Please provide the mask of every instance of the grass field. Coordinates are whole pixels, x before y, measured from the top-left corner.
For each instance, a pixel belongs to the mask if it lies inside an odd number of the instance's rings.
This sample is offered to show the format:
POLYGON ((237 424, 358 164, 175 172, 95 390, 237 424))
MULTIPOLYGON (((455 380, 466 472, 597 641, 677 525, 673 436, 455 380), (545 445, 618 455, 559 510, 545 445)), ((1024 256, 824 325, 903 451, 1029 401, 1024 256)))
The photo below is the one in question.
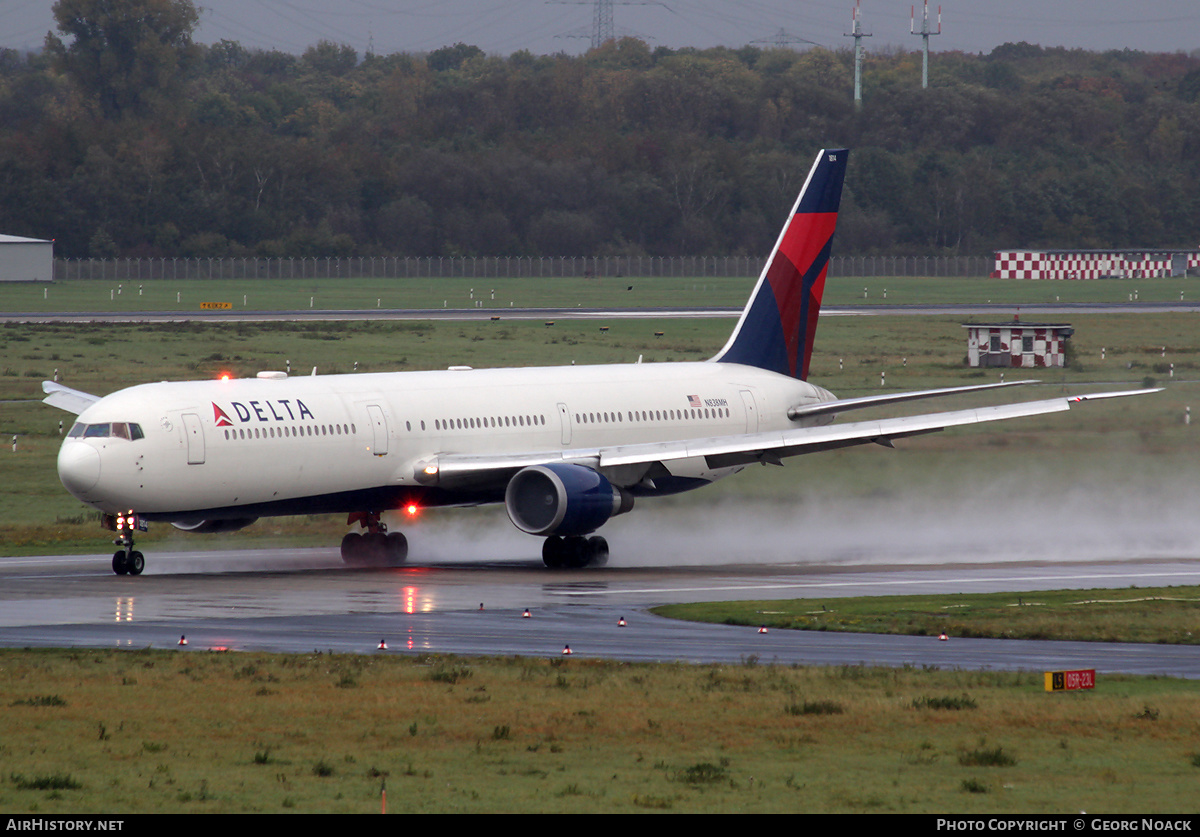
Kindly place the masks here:
POLYGON ((385 784, 389 812, 600 812, 1119 813, 1194 813, 1200 767, 1200 697, 1192 682, 1100 675, 1093 693, 1046 694, 1040 673, 985 672, 759 665, 705 666, 569 660, 230 654, 199 651, 0 651, 0 755, 0 808, 11 813, 379 812, 385 784))
POLYGON ((764 601, 717 602, 660 606, 652 612, 673 618, 738 625, 804 630, 937 636, 944 631, 952 637, 982 637, 1015 639, 1129 642, 1200 645, 1200 587, 1184 587, 1040 591, 1023 593, 957 594, 764 601))
MULTIPOLYGON (((307 310, 479 308, 495 310, 528 307, 573 308, 691 306, 743 307, 755 280, 748 278, 692 277, 605 277, 584 279, 575 278, 307 279, 102 281, 74 280, 48 284, 6 283, 0 296, 0 311, 38 312, 55 311, 90 312, 165 311, 196 312, 202 302, 229 302, 235 310, 307 310)), ((871 304, 989 303, 1019 305, 1046 303, 1195 301, 1200 298, 1200 281, 1194 278, 1115 279, 1070 282, 926 277, 846 277, 829 279, 824 299, 825 305, 871 304)))

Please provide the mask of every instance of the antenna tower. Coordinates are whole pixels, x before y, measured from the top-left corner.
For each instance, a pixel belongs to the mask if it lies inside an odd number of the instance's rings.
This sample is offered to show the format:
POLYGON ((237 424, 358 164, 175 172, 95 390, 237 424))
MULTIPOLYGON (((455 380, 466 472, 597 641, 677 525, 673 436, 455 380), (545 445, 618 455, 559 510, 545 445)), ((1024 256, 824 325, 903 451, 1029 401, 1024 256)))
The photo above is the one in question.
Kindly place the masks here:
POLYGON ((860 3, 857 3, 852 12, 852 32, 843 35, 854 38, 855 65, 854 90, 854 102, 856 110, 861 108, 862 98, 861 83, 863 52, 862 37, 872 37, 871 33, 863 33, 861 25, 861 14, 860 3))
POLYGON ((924 0, 923 24, 921 32, 915 31, 915 7, 912 7, 912 17, 910 23, 910 34, 921 34, 923 41, 922 88, 928 89, 929 36, 941 34, 941 6, 938 7, 937 31, 930 31, 928 0, 924 0))
POLYGON ((589 34, 583 34, 587 30, 582 28, 557 37, 590 37, 590 47, 594 49, 615 38, 614 12, 613 8, 615 4, 626 5, 662 5, 658 0, 547 0, 547 2, 558 4, 583 5, 593 5, 593 23, 589 34))
POLYGON ((593 49, 614 38, 614 27, 613 0, 595 0, 594 8, 593 31, 591 45, 593 49))
POLYGON ((767 38, 757 39, 750 42, 753 45, 766 44, 778 49, 788 49, 791 44, 803 43, 816 46, 820 46, 820 44, 789 32, 780 27, 774 35, 767 38))

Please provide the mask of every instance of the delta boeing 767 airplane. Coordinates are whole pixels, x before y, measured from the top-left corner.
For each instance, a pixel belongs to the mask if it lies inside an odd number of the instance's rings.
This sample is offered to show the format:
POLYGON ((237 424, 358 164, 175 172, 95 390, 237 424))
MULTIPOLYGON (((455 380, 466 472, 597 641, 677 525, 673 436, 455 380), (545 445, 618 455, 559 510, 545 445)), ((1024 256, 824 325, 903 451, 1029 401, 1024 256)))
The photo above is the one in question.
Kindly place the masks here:
POLYGON ((756 463, 781 464, 781 458, 867 443, 891 446, 894 440, 950 427, 1066 410, 1075 401, 1137 393, 1101 393, 942 413, 834 424, 834 415, 867 407, 999 386, 994 384, 843 399, 806 381, 849 151, 821 150, 735 329, 723 349, 706 362, 479 369, 292 377, 268 370, 251 379, 148 383, 99 397, 45 381, 46 403, 79 415, 57 457, 60 480, 72 495, 102 512, 103 523, 120 535, 111 566, 117 574, 141 574, 146 560, 134 547, 134 533, 156 520, 193 532, 231 532, 266 516, 345 512, 364 531, 346 534, 340 549, 346 563, 392 565, 407 558, 405 535, 388 529, 380 514, 392 510, 503 503, 514 526, 544 540, 541 554, 547 567, 586 567, 606 564, 609 545, 596 531, 613 516, 631 511, 636 500, 699 488, 756 463))

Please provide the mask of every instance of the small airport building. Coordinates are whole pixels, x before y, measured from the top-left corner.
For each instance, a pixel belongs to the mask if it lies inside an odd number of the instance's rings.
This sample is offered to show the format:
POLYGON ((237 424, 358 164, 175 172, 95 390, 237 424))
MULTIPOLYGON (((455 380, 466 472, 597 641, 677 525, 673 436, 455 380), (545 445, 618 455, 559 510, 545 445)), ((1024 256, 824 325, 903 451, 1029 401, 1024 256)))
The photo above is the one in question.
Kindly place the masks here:
POLYGON ((1075 279, 1174 277, 1187 275, 1189 271, 1200 270, 1200 249, 1131 249, 1127 250, 1001 250, 994 253, 994 268, 990 278, 1064 280, 1075 279))
POLYGON ((53 282, 53 241, 6 235, 0 235, 0 282, 53 282))
POLYGON ((1031 323, 1014 320, 1000 323, 967 323, 962 325, 968 331, 968 345, 967 362, 970 367, 1002 368, 1064 367, 1066 341, 1073 335, 1073 326, 1061 323, 1031 323))

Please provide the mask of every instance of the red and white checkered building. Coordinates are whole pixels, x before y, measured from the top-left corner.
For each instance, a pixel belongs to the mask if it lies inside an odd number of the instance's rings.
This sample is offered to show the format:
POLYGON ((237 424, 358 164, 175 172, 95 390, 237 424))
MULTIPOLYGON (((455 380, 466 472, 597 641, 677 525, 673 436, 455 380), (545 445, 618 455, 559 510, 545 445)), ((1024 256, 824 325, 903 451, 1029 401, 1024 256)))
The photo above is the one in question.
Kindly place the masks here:
POLYGON ((1139 278, 1183 275, 1186 271, 1200 268, 1200 250, 1129 250, 1125 251, 1061 250, 1006 250, 995 252, 995 265, 991 278, 1014 279, 1058 279, 1139 278))
POLYGON ((1061 367, 1065 365, 1065 342, 1073 333, 1073 327, 1068 324, 1028 323, 1015 320, 1001 323, 967 323, 962 326, 968 330, 968 366, 976 367, 1030 368, 1035 367, 1061 367))

